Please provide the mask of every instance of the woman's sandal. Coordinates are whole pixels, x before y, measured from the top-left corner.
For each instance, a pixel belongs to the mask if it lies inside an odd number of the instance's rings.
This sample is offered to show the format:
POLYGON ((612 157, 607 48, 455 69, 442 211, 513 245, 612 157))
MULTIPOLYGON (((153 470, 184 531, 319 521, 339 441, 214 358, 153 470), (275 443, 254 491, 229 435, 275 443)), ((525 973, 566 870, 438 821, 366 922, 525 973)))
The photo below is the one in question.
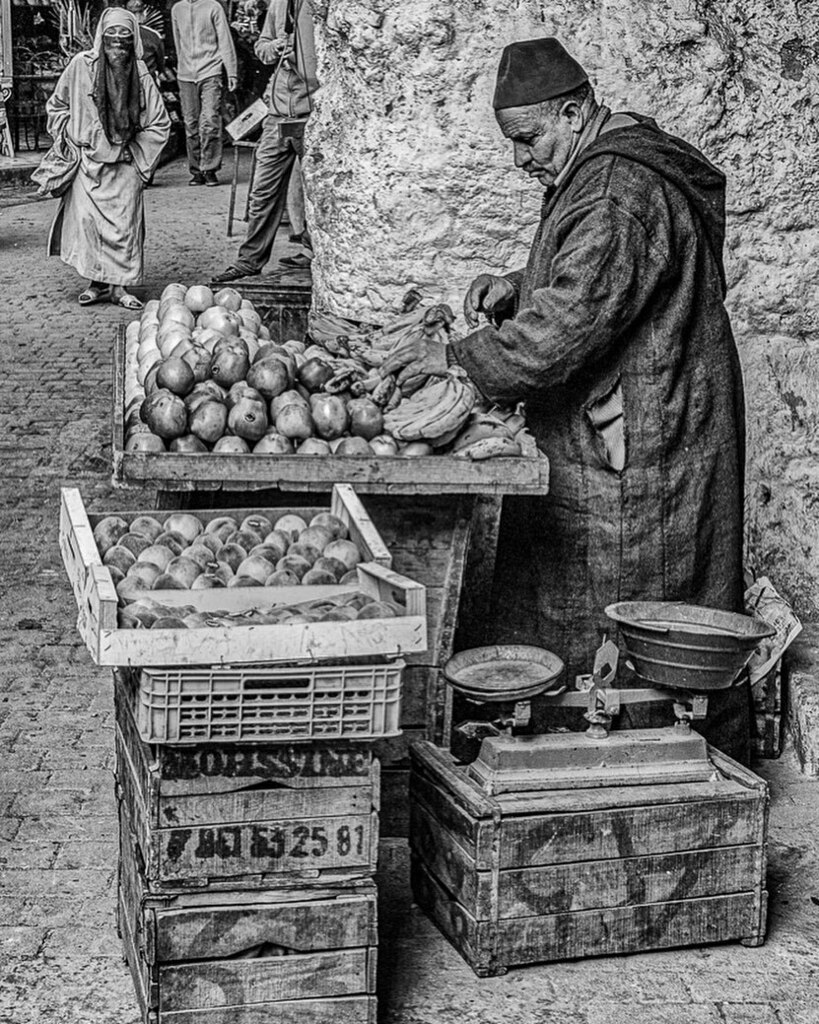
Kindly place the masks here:
POLYGON ((133 295, 127 292, 123 292, 119 294, 112 292, 109 300, 114 304, 118 305, 128 310, 137 311, 143 309, 144 303, 133 295))
POLYGON ((81 306, 89 306, 101 302, 110 300, 113 301, 111 289, 109 285, 95 285, 91 284, 78 296, 78 301, 81 306))

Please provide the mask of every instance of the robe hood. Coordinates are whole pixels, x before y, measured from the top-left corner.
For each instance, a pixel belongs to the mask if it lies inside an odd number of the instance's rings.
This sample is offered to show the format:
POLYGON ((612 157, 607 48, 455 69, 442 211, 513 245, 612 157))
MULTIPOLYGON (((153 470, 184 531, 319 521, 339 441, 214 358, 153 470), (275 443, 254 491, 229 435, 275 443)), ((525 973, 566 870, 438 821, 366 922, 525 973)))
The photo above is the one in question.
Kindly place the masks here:
POLYGON ((102 46, 102 39, 105 29, 117 25, 121 25, 129 29, 133 35, 135 58, 143 61, 143 49, 139 25, 136 18, 131 12, 121 8, 106 8, 102 13, 98 22, 91 52, 95 58, 99 56, 102 46))
POLYGON ((721 277, 724 295, 726 287, 723 259, 723 248, 725 237, 725 201, 726 179, 724 174, 692 145, 661 130, 653 119, 638 114, 628 113, 637 124, 603 133, 578 155, 571 177, 585 163, 600 155, 617 155, 640 163, 651 169, 667 180, 685 195, 703 225, 721 277))

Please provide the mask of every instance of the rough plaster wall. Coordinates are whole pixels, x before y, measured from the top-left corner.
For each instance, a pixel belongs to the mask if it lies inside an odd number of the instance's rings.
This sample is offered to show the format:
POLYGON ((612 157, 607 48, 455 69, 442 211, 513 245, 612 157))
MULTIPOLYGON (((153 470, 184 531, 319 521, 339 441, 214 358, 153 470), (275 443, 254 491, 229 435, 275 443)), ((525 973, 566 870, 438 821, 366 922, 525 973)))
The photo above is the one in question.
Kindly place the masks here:
POLYGON ((507 270, 523 264, 537 219, 541 190, 512 167, 510 149, 497 131, 490 105, 498 54, 507 42, 540 34, 560 35, 590 73, 601 97, 613 107, 651 113, 662 126, 694 142, 729 175, 729 304, 745 371, 749 426, 748 503, 749 539, 759 564, 806 614, 819 612, 819 388, 819 146, 819 5, 805 0, 445 0, 315 0, 320 74, 324 84, 310 129, 306 171, 317 258, 314 265, 315 299, 320 306, 360 319, 374 319, 412 283, 458 307, 465 287, 477 272, 507 270))

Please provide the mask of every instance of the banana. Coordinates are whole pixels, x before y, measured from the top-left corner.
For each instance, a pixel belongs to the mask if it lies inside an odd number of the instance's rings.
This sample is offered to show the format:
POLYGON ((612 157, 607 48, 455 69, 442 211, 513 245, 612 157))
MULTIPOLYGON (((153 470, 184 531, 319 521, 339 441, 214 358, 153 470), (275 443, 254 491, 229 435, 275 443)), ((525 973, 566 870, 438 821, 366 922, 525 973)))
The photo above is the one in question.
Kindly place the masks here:
POLYGON ((481 440, 494 437, 513 439, 513 434, 502 424, 485 417, 478 421, 469 423, 455 439, 453 447, 455 453, 481 440))
POLYGON ((513 457, 522 455, 521 447, 515 440, 501 436, 494 436, 481 439, 453 454, 458 458, 468 458, 474 461, 480 461, 495 457, 513 457))
POLYGON ((474 404, 475 396, 471 387, 448 375, 441 380, 425 386, 410 398, 404 400, 397 409, 385 418, 385 427, 400 440, 407 441, 437 439, 460 427, 468 417, 474 404))

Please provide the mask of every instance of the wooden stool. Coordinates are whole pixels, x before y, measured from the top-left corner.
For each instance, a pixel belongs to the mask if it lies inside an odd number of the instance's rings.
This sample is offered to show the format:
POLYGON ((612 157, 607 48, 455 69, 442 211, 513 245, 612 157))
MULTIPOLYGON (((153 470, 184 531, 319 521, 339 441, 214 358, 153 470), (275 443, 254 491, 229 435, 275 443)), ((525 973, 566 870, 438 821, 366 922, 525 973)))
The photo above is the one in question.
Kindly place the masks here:
POLYGON ((256 164, 256 151, 259 143, 248 141, 233 141, 233 167, 227 224, 227 236, 231 238, 233 227, 238 180, 240 149, 249 149, 251 153, 251 162, 247 196, 245 203, 245 211, 242 220, 247 221, 248 217, 250 195, 252 187, 256 164))

